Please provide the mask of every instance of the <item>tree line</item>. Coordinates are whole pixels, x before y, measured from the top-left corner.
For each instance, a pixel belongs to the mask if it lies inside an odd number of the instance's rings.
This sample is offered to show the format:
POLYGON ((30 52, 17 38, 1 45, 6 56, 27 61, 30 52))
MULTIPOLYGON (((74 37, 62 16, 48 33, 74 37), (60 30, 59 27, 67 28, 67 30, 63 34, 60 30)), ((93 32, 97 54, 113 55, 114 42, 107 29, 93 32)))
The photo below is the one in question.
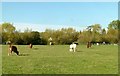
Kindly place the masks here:
POLYGON ((102 28, 100 24, 95 24, 87 27, 85 30, 81 31, 76 31, 75 29, 71 28, 62 28, 57 30, 51 29, 47 29, 43 32, 33 31, 27 28, 27 29, 23 31, 25 32, 16 31, 16 29, 13 24, 9 23, 6 22, 1 24, 0 27, 0 33, 1 31, 0 36, 1 36, 0 39, 0 44, 6 44, 7 41, 10 41, 15 44, 24 45, 32 43, 32 44, 37 45, 45 45, 49 44, 50 41, 49 38, 52 38, 52 43, 57 45, 62 44, 72 44, 70 43, 75 42, 81 44, 85 44, 90 41, 91 42, 107 42, 113 44, 115 43, 116 45, 119 41, 119 33, 118 33, 120 28, 119 23, 120 25, 120 21, 118 20, 113 20, 113 21, 109 23, 107 28, 102 28))

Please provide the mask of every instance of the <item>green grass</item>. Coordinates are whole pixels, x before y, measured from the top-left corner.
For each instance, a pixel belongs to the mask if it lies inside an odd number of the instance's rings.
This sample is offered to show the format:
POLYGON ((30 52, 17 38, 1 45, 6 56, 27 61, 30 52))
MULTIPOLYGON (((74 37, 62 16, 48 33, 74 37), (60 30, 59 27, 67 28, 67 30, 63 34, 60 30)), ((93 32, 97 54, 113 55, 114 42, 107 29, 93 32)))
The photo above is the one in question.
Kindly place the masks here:
POLYGON ((86 48, 86 46, 84 45, 78 45, 77 48, 77 52, 69 52, 69 46, 67 45, 55 45, 51 46, 47 45, 34 45, 33 49, 28 48, 28 46, 26 45, 16 45, 21 54, 21 56, 17 56, 14 53, 10 56, 7 55, 8 46, 4 45, 2 47, 2 73, 5 74, 117 74, 118 72, 118 46, 110 45, 91 46, 93 47, 91 48, 86 48))
POLYGON ((2 46, 0 44, 0 76, 2 73, 2 46))

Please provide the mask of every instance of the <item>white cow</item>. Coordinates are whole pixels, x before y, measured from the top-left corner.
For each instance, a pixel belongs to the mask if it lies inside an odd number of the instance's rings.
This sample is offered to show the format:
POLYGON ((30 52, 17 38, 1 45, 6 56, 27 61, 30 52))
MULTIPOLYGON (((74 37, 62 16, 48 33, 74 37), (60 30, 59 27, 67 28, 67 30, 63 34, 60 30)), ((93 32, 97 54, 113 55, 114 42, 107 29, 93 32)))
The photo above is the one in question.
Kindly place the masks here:
POLYGON ((99 43, 96 44, 99 45, 99 43))
POLYGON ((75 45, 74 43, 70 45, 70 47, 69 51, 72 52, 72 51, 75 52, 76 50, 76 43, 75 45))

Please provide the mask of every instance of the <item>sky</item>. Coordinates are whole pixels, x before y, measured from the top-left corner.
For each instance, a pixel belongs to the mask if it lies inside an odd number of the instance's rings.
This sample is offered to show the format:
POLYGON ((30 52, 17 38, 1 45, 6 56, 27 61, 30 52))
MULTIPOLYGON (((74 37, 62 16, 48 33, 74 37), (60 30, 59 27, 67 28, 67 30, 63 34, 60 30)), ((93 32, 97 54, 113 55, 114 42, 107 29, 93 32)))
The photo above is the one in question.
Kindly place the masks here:
POLYGON ((119 2, 119 0, 0 0, 3 2, 119 2))
POLYGON ((34 31, 38 31, 40 32, 45 31, 46 28, 55 29, 66 28, 71 27, 77 30, 78 31, 85 29, 86 27, 91 25, 94 24, 101 24, 102 28, 107 28, 108 25, 111 21, 119 19, 118 18, 118 2, 2 2, 2 19, 0 22, 8 22, 13 23, 17 30, 19 30, 23 31, 27 28, 29 28, 33 30, 34 31))

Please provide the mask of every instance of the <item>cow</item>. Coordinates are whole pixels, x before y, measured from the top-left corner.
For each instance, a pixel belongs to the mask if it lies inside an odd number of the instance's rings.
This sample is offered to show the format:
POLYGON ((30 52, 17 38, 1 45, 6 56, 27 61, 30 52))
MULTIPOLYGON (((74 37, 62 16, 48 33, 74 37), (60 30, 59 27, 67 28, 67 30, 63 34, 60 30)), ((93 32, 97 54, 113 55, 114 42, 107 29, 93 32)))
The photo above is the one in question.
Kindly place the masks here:
POLYGON ((69 51, 72 52, 72 51, 75 52, 76 50, 76 44, 72 43, 70 46, 70 47, 69 51))
POLYGON ((32 48, 33 46, 31 42, 29 45, 29 48, 32 48))
POLYGON ((18 51, 16 46, 14 46, 11 44, 9 44, 8 55, 8 57, 11 53, 12 55, 12 52, 17 53, 15 54, 19 55, 19 51, 18 51))
POLYGON ((90 48, 92 46, 91 42, 87 42, 87 48, 90 48))

